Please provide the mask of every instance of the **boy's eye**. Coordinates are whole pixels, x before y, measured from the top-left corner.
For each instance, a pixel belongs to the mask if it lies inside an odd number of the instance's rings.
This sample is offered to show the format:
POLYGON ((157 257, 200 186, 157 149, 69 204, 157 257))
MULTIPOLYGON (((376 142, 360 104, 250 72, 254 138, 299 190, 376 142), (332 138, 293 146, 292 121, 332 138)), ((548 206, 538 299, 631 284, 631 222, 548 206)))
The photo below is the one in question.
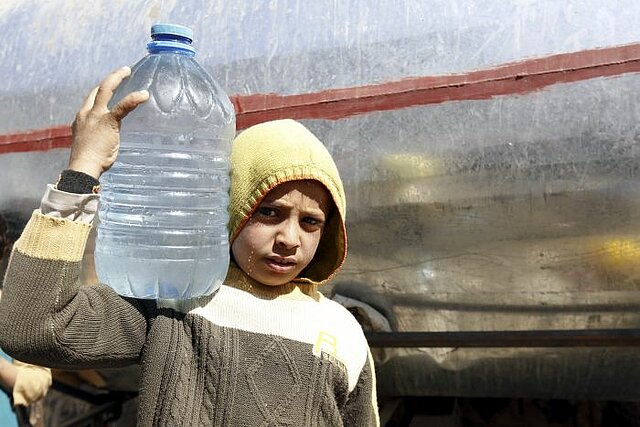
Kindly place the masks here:
POLYGON ((307 223, 307 224, 315 226, 319 226, 323 224, 322 220, 312 217, 304 217, 303 220, 303 222, 307 223))
POLYGON ((258 211, 262 216, 273 217, 277 214, 276 213, 275 209, 267 207, 260 207, 258 210, 258 211))

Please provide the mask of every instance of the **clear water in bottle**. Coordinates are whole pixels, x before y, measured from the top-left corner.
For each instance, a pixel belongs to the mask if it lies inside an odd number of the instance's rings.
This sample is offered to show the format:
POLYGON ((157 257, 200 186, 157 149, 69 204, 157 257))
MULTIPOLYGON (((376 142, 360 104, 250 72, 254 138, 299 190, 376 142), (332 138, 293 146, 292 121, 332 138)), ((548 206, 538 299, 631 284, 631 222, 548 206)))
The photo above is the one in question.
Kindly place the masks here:
POLYGON ((147 46, 149 54, 132 67, 131 76, 119 86, 112 100, 112 106, 130 92, 146 89, 150 92, 150 99, 128 115, 122 122, 119 154, 111 169, 102 175, 95 257, 97 277, 124 296, 158 299, 186 299, 210 294, 218 288, 225 277, 229 263, 228 222, 229 157, 232 140, 235 134, 235 113, 229 98, 205 70, 195 61, 191 30, 182 26, 159 24, 152 27, 152 40, 147 46))

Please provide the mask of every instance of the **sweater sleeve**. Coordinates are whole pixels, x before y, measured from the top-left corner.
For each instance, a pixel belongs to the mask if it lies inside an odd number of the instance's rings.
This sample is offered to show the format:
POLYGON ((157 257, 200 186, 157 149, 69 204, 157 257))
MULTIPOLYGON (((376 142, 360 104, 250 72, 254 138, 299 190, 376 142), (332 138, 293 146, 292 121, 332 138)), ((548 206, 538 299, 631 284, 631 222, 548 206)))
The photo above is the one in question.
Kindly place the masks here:
POLYGON ((375 372, 373 360, 370 351, 368 351, 367 360, 361 372, 355 388, 350 393, 342 415, 345 426, 356 426, 379 427, 380 425, 377 402, 375 372))
POLYGON ((81 262, 87 238, 91 229, 91 224, 41 214, 35 211, 14 247, 6 273, 2 298, 0 302, 0 346, 15 358, 26 362, 58 368, 93 368, 121 366, 138 362, 147 331, 147 319, 151 318, 153 308, 152 301, 121 298, 108 286, 100 284, 80 286, 79 281, 81 262))

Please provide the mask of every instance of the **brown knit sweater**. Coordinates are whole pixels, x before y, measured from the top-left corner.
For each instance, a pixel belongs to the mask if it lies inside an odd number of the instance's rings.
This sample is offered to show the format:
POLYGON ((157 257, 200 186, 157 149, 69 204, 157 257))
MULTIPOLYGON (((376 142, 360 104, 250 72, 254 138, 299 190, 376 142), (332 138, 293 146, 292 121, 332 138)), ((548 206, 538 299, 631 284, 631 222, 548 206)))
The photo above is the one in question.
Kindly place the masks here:
POLYGON ((213 297, 173 304, 122 298, 105 285, 79 286, 81 259, 91 225, 44 215, 36 211, 16 245, 8 268, 0 308, 0 346, 16 358, 33 363, 65 369, 109 367, 140 363, 143 369, 138 424, 144 426, 378 426, 373 365, 362 330, 353 317, 342 307, 313 290, 294 284, 267 289, 253 281, 233 266, 225 284, 213 297))

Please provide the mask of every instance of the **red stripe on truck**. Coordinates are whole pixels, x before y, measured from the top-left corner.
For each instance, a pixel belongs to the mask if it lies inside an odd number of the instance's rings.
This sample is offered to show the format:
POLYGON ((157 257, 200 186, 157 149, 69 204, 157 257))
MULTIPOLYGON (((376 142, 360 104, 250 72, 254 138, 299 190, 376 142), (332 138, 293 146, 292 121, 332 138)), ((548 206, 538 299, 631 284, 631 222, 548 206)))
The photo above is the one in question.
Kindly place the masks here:
MULTIPOLYGON (((628 45, 569 53, 524 60, 488 69, 450 75, 412 77, 390 82, 292 95, 265 94, 239 95, 230 97, 236 109, 238 130, 261 122, 283 118, 336 120, 372 112, 394 110, 410 107, 454 101, 478 100, 507 95, 519 95, 534 92, 555 84, 576 82, 596 78, 640 72, 640 43, 628 45)), ((60 126, 46 129, 0 136, 0 153, 34 151, 44 151, 55 148, 68 147, 71 142, 71 131, 69 126, 60 126)))

